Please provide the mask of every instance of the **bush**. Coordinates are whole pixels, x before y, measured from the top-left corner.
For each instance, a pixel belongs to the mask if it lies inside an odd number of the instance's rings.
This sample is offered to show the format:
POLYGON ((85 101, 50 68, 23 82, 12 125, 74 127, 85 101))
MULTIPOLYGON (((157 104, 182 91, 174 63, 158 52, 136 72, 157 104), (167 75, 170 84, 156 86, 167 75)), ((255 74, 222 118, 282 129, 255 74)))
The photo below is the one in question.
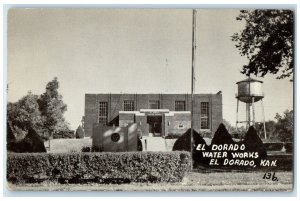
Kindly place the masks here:
MULTIPOLYGON (((227 129, 223 123, 221 123, 218 128, 216 132, 215 132, 211 142, 211 144, 208 149, 208 150, 212 151, 212 147, 215 145, 223 145, 227 144, 228 145, 232 145, 236 144, 233 140, 231 135, 229 133, 227 129)), ((228 151, 224 150, 220 151, 222 154, 225 152, 226 152, 228 157, 226 158, 230 159, 232 158, 232 152, 234 151, 228 151)), ((223 164, 225 159, 225 158, 218 158, 218 160, 219 164, 223 164)))
POLYGON ((53 134, 53 139, 70 139, 75 138, 74 130, 70 130, 66 131, 61 131, 58 133, 53 134))
POLYGON ((103 152, 103 151, 100 147, 96 146, 90 146, 92 147, 86 146, 84 147, 82 147, 81 152, 103 152))
POLYGON ((44 143, 42 139, 36 132, 33 128, 30 127, 26 136, 23 140, 14 142, 11 142, 7 144, 8 151, 20 153, 35 153, 46 152, 46 149, 44 143))
POLYGON ((243 144, 245 144, 246 150, 246 151, 253 152, 258 152, 259 156, 259 160, 260 158, 264 158, 267 156, 267 152, 262 141, 258 135, 256 129, 252 126, 250 126, 247 132, 243 141, 243 144))
POLYGON ((93 152, 103 152, 103 151, 100 147, 96 146, 92 146, 90 151, 93 152))
POLYGON ((118 183, 125 182, 178 182, 182 180, 185 175, 189 170, 190 156, 189 152, 121 152, 117 153, 108 152, 104 153, 67 153, 47 154, 43 153, 23 154, 18 154, 12 153, 7 156, 7 181, 14 183, 26 183, 46 181, 56 181, 61 183, 65 182, 74 183, 80 183, 89 181, 93 181, 105 183, 111 183, 117 181, 118 183))
POLYGON ((85 138, 84 137, 84 132, 81 126, 77 126, 79 127, 76 129, 76 134, 75 134, 77 139, 85 138))
MULTIPOLYGON (((193 162, 194 167, 200 164, 208 164, 209 160, 208 159, 203 157, 202 151, 195 150, 197 149, 198 144, 203 144, 206 150, 208 147, 205 141, 201 136, 199 133, 194 130, 193 131, 193 146, 194 144, 192 157, 194 164, 193 162)), ((191 129, 188 129, 183 135, 176 140, 173 146, 173 151, 189 151, 190 153, 191 147, 191 129)))
POLYGON ((81 151, 84 152, 91 152, 91 148, 89 147, 82 147, 81 151))
POLYGON ((264 143, 264 147, 265 147, 267 151, 281 151, 283 148, 284 144, 280 142, 278 143, 264 143))
POLYGON ((222 122, 219 126, 212 139, 211 144, 221 145, 226 144, 235 144, 235 143, 232 138, 232 136, 231 136, 223 123, 222 122))
POLYGON ((284 148, 285 146, 286 152, 287 153, 292 153, 293 149, 293 144, 291 143, 285 143, 284 148))

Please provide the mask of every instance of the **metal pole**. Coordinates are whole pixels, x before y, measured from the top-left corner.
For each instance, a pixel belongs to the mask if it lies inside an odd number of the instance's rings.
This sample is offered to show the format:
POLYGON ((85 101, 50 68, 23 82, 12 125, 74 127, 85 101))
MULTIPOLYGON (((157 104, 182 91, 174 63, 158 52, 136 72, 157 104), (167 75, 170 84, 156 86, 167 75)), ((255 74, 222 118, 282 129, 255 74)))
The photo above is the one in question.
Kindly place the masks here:
POLYGON ((263 100, 261 99, 262 113, 263 119, 264 133, 265 139, 267 139, 266 129, 265 120, 264 109, 263 100))
POLYGON ((193 116, 194 110, 194 83, 195 79, 194 75, 195 57, 196 39, 196 34, 195 36, 196 28, 196 11, 197 10, 193 9, 193 13, 192 30, 192 64, 191 77, 192 75, 191 82, 191 135, 190 139, 191 145, 190 149, 191 153, 191 169, 193 169, 193 161, 192 157, 193 151, 193 116))
POLYGON ((237 97, 237 103, 236 116, 236 130, 238 126, 238 112, 239 104, 239 100, 237 97))

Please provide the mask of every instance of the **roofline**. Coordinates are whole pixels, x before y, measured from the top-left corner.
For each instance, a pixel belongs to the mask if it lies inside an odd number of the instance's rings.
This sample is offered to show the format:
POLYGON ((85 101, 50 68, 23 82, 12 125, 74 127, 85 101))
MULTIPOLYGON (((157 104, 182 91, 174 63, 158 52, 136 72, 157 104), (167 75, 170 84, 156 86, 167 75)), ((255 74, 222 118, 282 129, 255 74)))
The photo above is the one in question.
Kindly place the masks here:
MULTIPOLYGON (((102 94, 103 95, 107 95, 111 94, 112 95, 122 95, 120 94, 127 95, 191 95, 191 93, 85 93, 85 95, 98 95, 102 94)), ((222 95, 222 93, 194 93, 194 95, 222 95)))
POLYGON ((252 78, 248 79, 250 78, 240 81, 236 82, 236 84, 244 82, 258 82, 263 83, 263 81, 257 80, 252 78))

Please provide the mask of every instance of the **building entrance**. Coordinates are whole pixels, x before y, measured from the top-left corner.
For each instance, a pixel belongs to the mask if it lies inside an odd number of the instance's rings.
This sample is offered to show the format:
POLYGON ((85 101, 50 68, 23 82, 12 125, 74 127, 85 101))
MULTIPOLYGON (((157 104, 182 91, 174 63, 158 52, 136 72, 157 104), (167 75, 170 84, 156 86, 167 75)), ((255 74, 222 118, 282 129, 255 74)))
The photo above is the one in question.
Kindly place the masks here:
POLYGON ((155 136, 161 136, 162 118, 162 116, 147 116, 147 122, 149 125, 149 133, 152 133, 154 137, 155 136))

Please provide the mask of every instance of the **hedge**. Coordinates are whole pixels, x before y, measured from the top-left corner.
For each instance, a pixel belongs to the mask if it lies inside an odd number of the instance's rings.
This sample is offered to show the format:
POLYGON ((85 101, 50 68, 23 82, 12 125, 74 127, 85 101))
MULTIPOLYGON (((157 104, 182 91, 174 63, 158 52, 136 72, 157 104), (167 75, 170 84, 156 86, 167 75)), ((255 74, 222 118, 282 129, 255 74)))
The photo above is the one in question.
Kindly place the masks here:
POLYGON ((92 182, 111 183, 116 182, 120 183, 139 182, 178 182, 182 180, 185 175, 189 170, 190 156, 189 152, 127 152, 111 153, 113 152, 99 153, 96 152, 92 153, 54 153, 50 154, 42 153, 12 153, 8 154, 7 163, 7 181, 14 183, 26 183, 48 181, 56 181, 60 183, 80 183, 92 181, 92 182))

